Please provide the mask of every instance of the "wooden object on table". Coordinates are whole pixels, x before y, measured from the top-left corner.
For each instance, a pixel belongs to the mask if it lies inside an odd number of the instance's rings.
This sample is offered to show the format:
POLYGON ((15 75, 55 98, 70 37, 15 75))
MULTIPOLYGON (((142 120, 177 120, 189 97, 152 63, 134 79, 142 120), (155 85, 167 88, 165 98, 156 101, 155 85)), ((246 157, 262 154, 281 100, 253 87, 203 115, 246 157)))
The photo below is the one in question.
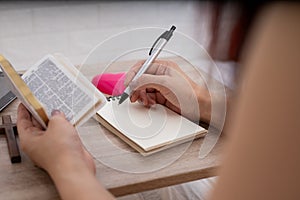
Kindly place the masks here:
POLYGON ((3 115, 2 118, 2 125, 0 125, 0 134, 5 134, 6 136, 8 149, 11 162, 12 163, 19 163, 21 162, 21 158, 19 149, 15 134, 16 130, 16 124, 12 123, 10 115, 3 115))

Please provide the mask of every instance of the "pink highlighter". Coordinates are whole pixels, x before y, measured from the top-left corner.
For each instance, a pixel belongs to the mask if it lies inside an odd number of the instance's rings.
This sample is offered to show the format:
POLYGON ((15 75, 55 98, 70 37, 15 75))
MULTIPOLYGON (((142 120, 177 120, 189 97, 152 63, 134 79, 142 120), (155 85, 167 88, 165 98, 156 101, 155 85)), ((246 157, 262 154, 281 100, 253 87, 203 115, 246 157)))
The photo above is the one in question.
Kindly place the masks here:
POLYGON ((126 74, 125 72, 120 72, 122 73, 105 73, 97 75, 92 79, 92 83, 103 93, 109 95, 116 96, 121 95, 124 91, 125 89, 124 82, 126 74))

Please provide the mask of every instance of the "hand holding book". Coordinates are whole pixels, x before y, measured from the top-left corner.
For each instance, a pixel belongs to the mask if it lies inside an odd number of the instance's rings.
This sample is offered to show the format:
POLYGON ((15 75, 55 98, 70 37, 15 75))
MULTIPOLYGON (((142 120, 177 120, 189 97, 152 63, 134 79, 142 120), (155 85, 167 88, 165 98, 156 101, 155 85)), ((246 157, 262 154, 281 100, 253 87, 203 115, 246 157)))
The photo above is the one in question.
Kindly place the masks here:
POLYGON ((67 119, 75 126, 80 125, 92 116, 105 102, 105 97, 69 62, 61 56, 56 56, 48 55, 26 71, 21 79, 10 63, 2 56, 0 56, 0 65, 5 75, 10 81, 12 90, 15 94, 44 128, 46 128, 52 110, 60 110, 65 114, 67 119))

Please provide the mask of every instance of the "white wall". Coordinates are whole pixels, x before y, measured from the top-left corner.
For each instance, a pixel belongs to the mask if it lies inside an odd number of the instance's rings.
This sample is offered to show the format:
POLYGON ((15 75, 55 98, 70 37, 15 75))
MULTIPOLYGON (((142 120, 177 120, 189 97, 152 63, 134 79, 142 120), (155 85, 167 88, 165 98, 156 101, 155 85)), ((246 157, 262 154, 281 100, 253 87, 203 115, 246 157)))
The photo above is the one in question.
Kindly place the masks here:
POLYGON ((209 19, 209 4, 204 2, 198 3, 194 1, 137 1, 111 2, 107 1, 101 2, 94 1, 80 2, 75 1, 37 2, 13 2, 0 2, 0 53, 8 58, 18 70, 25 69, 33 64, 45 54, 58 52, 63 54, 70 59, 73 64, 80 64, 88 54, 90 50, 110 36, 133 28, 152 27, 168 28, 174 23, 177 27, 177 31, 181 32, 194 39, 205 46, 209 43, 208 25, 209 19))

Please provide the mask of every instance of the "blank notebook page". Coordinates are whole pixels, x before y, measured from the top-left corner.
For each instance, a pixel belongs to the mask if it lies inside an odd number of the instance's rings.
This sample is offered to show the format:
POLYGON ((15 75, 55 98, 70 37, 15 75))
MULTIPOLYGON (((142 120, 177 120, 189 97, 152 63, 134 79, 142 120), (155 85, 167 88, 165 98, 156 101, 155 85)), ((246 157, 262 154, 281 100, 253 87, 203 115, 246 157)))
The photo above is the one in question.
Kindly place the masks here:
POLYGON ((120 105, 118 105, 118 101, 111 100, 96 113, 99 115, 116 129, 139 146, 146 151, 149 151, 168 144, 189 139, 193 139, 195 136, 206 132, 206 130, 198 125, 190 121, 178 114, 161 105, 157 104, 151 108, 147 108, 138 103, 130 103, 128 99, 120 105))

